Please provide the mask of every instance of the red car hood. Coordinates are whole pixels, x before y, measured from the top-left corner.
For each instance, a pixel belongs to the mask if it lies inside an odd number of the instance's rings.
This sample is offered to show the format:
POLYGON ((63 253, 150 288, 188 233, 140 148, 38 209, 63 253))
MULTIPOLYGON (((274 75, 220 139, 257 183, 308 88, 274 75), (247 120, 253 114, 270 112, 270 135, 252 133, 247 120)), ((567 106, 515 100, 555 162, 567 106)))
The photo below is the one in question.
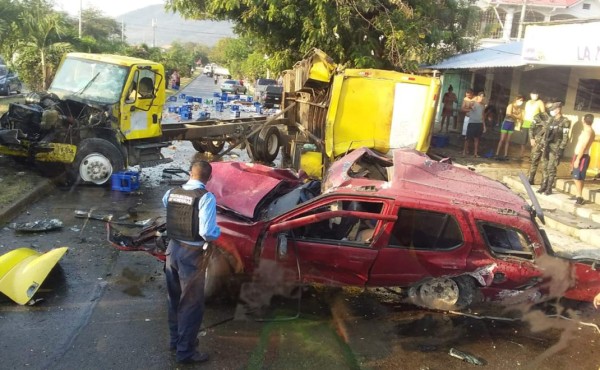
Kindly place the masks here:
POLYGON ((258 217, 258 212, 267 200, 276 195, 285 193, 303 182, 303 178, 299 177, 293 170, 272 168, 268 166, 258 164, 238 162, 212 162, 212 178, 207 185, 207 189, 215 195, 218 206, 232 210, 243 216, 254 219, 258 217))

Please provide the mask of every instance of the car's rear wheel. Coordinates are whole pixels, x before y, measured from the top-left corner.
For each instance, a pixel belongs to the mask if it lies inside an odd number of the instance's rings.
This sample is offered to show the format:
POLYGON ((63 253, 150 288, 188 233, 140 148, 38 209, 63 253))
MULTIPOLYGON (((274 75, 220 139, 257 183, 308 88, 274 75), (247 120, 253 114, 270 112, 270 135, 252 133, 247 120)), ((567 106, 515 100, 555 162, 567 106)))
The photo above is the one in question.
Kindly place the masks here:
POLYGON ((452 310, 465 308, 478 300, 479 296, 474 279, 468 276, 460 276, 453 278, 432 278, 411 289, 409 293, 414 303, 431 309, 446 310, 452 310))
POLYGON ((16 90, 16 93, 19 94, 22 92, 22 85, 23 84, 19 83, 16 90))

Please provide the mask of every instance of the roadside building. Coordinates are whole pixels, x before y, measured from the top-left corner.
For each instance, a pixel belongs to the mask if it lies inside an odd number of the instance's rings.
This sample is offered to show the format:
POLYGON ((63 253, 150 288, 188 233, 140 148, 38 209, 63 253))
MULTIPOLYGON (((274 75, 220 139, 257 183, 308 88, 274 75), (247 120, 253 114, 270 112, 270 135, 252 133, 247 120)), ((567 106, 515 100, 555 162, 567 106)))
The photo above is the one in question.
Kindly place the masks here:
MULTIPOLYGON (((581 131, 583 118, 586 113, 600 114, 600 57, 600 41, 597 37, 600 32, 600 18, 592 20, 573 19, 526 25, 522 40, 515 40, 481 49, 474 52, 454 56, 428 68, 441 71, 444 90, 451 84, 455 89, 457 96, 462 97, 466 88, 472 88, 476 91, 484 91, 489 98, 489 104, 494 105, 499 113, 498 121, 501 121, 510 99, 517 95, 528 96, 533 89, 539 91, 541 100, 554 99, 564 102, 563 112, 572 122, 569 144, 563 156, 570 158, 573 153, 576 139, 581 131)), ((589 176, 600 175, 600 136, 597 136, 590 153, 592 158, 588 172, 589 176)), ((600 128, 600 120, 593 127, 597 133, 600 128)), ((600 11, 600 4, 594 2, 595 7, 600 11)))

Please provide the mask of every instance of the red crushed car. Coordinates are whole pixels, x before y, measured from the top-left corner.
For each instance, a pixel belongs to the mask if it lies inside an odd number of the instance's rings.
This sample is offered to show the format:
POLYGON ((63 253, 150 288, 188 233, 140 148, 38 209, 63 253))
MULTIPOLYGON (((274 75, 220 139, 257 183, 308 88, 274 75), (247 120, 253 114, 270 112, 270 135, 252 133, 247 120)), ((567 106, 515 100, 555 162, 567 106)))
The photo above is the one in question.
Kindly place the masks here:
MULTIPOLYGON (((362 147, 332 164, 322 184, 299 177, 293 171, 237 162, 213 162, 213 177, 207 188, 216 195, 218 206, 218 222, 222 232, 208 267, 220 279, 231 273, 251 276, 265 260, 282 271, 285 279, 298 283, 320 283, 328 285, 400 288, 410 302, 426 307, 442 309, 462 308, 481 300, 512 302, 537 301, 560 296, 590 302, 600 291, 600 264, 594 259, 569 259, 555 254, 545 233, 536 222, 536 209, 501 183, 452 164, 436 161, 415 150, 393 150, 391 158, 362 147)), ((123 250, 146 250, 160 257, 165 243, 153 244, 158 231, 164 231, 164 224, 146 230, 137 238, 125 237, 113 230, 109 235, 112 244, 123 250)))

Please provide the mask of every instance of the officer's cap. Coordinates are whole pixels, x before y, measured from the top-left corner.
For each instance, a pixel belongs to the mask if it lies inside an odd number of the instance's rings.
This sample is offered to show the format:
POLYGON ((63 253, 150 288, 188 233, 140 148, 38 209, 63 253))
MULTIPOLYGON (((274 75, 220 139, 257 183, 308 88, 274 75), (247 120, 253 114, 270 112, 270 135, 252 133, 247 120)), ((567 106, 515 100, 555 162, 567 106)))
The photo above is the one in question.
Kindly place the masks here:
POLYGON ((550 104, 548 108, 549 111, 551 111, 555 109, 563 107, 562 106, 562 102, 555 102, 551 104, 550 104))

